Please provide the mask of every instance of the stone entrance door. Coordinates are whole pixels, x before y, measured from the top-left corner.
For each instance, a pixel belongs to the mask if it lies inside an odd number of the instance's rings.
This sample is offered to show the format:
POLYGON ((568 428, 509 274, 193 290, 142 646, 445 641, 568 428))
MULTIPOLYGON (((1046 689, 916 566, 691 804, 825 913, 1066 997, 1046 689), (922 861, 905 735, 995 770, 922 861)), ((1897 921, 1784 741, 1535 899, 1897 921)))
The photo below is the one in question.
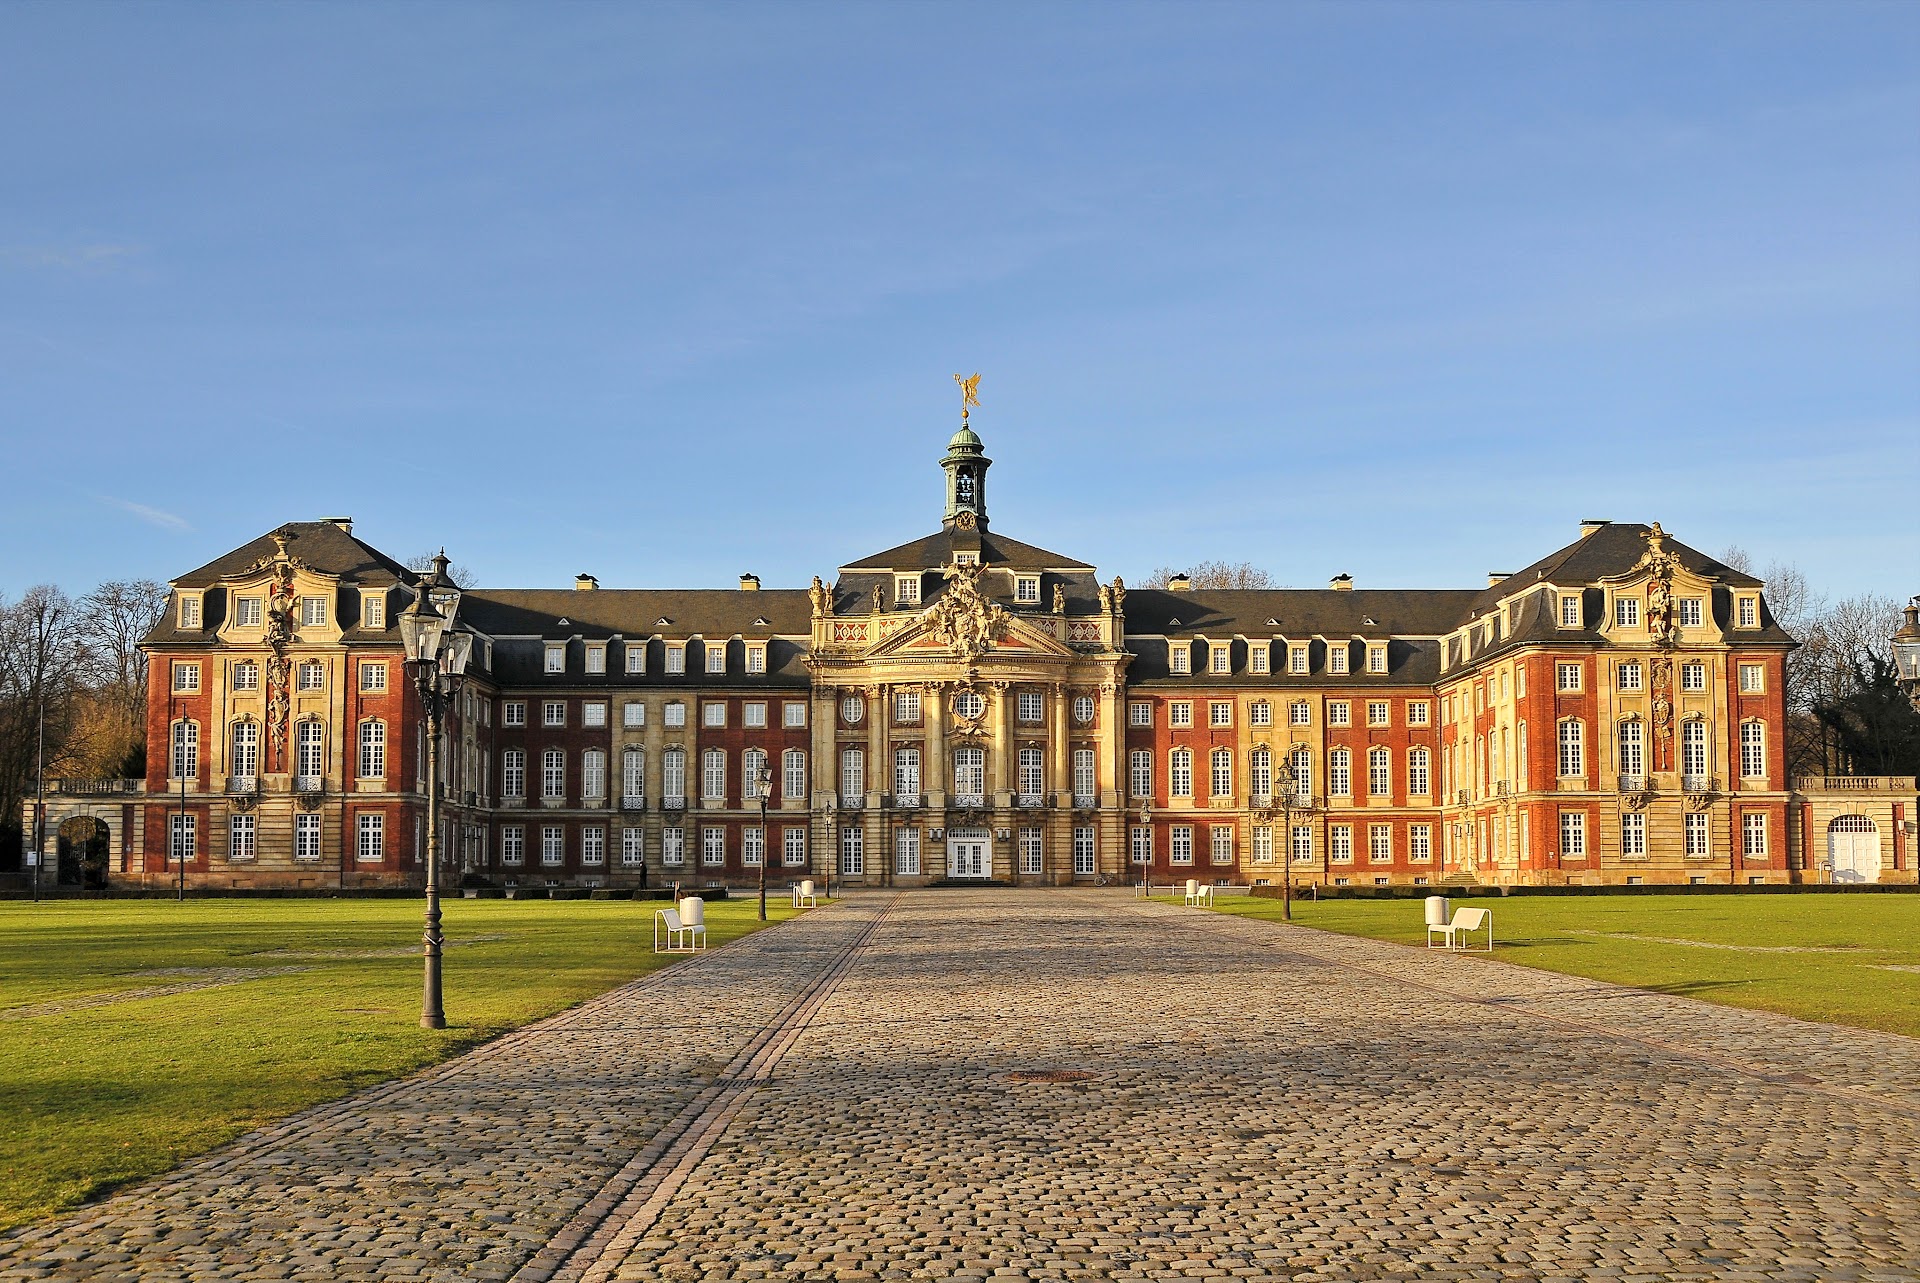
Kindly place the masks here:
POLYGON ((954 879, 985 879, 991 877, 990 846, 990 832, 983 830, 950 830, 947 839, 947 877, 954 879))
POLYGON ((1836 883, 1877 883, 1880 876, 1880 846, 1877 828, 1871 820, 1863 816, 1840 816, 1830 823, 1828 832, 1829 854, 1832 881, 1836 883))

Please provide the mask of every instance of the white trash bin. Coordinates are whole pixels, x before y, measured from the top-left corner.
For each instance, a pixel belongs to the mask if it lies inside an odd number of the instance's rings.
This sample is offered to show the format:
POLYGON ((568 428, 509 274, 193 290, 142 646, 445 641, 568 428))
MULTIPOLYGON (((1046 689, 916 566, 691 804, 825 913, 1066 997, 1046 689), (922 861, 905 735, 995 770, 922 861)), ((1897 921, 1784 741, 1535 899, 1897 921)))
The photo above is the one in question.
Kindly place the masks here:
POLYGON ((1450 906, 1448 898, 1444 896, 1434 895, 1425 898, 1425 924, 1429 927, 1439 927, 1448 925, 1450 918, 1450 906))
POLYGON ((682 926, 686 928, 704 927, 704 899, 697 896, 681 898, 678 908, 682 926))

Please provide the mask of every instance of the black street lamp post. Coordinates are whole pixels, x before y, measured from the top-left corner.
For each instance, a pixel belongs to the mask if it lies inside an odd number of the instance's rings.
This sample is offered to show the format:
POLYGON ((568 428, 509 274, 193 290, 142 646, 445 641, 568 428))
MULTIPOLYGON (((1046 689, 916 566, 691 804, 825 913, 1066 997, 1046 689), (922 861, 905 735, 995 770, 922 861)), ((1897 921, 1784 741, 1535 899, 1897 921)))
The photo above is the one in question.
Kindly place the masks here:
POLYGON ((763 922, 767 920, 767 867, 772 849, 766 823, 768 798, 772 780, 771 766, 763 763, 758 772, 756 780, 760 816, 761 848, 758 875, 758 919, 763 922))
POLYGON ((442 1002, 442 937, 439 888, 441 771, 439 749, 445 710, 462 682, 471 654, 472 634, 449 627, 449 619, 427 603, 427 588, 423 583, 411 608, 400 617, 399 624, 408 664, 425 713, 427 742, 426 855, 423 1003, 420 1021, 422 1028, 443 1029, 446 1025, 442 1002))

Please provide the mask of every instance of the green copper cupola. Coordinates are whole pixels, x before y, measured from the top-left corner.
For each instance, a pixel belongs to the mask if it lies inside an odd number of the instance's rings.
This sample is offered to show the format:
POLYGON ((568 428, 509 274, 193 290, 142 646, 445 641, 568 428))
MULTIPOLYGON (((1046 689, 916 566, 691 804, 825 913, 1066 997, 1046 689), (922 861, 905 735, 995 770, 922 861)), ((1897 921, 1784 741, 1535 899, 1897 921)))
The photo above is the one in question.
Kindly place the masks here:
POLYGON ((963 427, 951 439, 941 465, 946 474, 946 502, 943 524, 950 529, 984 528, 988 522, 985 498, 985 475, 992 462, 984 453, 981 438, 963 423, 963 427))

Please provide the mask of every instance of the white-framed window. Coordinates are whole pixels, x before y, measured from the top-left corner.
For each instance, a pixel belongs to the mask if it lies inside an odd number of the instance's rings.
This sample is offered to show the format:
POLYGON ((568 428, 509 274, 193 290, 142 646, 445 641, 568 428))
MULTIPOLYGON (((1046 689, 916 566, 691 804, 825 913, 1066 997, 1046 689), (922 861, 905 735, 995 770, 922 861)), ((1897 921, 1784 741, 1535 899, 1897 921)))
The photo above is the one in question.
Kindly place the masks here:
POLYGON ((684 674, 686 670, 686 642, 667 642, 665 646, 664 671, 670 675, 684 674))
POLYGON ((1209 825, 1209 848, 1210 862, 1215 865, 1231 865, 1234 861, 1234 827, 1228 824, 1209 825))
POLYGON ((1408 833, 1408 861, 1417 863, 1430 861, 1432 856, 1431 825, 1426 823, 1409 824, 1408 833))
POLYGON ((841 719, 848 724, 856 724, 864 719, 866 702, 864 695, 850 693, 843 696, 841 703, 841 719))
POLYGON ((1627 719, 1617 725, 1618 770, 1624 777, 1644 777, 1644 723, 1636 719, 1627 719))
POLYGON ((1408 794, 1414 797, 1425 797, 1430 795, 1431 782, 1430 759, 1429 750, 1423 747, 1414 747, 1408 751, 1408 794))
POLYGON ((1039 692, 1024 691, 1016 694, 1015 701, 1016 718, 1021 724, 1038 724, 1043 720, 1044 710, 1043 696, 1039 692))
POLYGON ((169 779, 192 779, 198 777, 199 723, 187 720, 180 720, 172 724, 169 779))
POLYGON ((1214 727, 1224 727, 1232 725, 1232 702, 1216 700, 1208 702, 1209 726, 1214 727))
POLYGON ((622 798, 639 799, 645 797, 645 748, 638 746, 628 746, 622 752, 622 798))
POLYGON ((1579 692, 1582 688, 1582 665, 1577 662, 1561 662, 1556 665, 1557 689, 1563 692, 1579 692))
POLYGON ((1249 856, 1251 863, 1258 865, 1271 864, 1274 858, 1273 843, 1273 828, 1269 825, 1256 825, 1251 828, 1249 856))
POLYGON ((864 834, 859 826, 849 826, 842 829, 841 838, 841 866, 843 875, 856 876, 864 876, 864 834))
POLYGON ((566 723, 566 700, 549 700, 543 702, 543 725, 547 727, 564 727, 566 723))
POLYGON ((645 864, 644 830, 636 826, 623 826, 621 830, 621 864, 626 867, 634 867, 645 864))
POLYGON ((1329 827, 1329 858, 1331 862, 1344 864, 1353 862, 1353 830, 1351 825, 1340 824, 1329 827))
POLYGON ((1021 827, 1018 832, 1018 846, 1021 874, 1038 874, 1043 871, 1042 842, 1042 831, 1038 826, 1021 827))
POLYGON ((327 621, 327 603, 325 597, 315 596, 300 597, 301 623, 303 627, 311 627, 324 626, 327 621))
POLYGON ((726 672, 726 653, 727 643, 723 641, 709 641, 704 643, 705 663, 705 671, 709 674, 722 674, 726 672))
POLYGON ((1640 600, 1634 597, 1621 596, 1615 599, 1615 622, 1617 627, 1626 628, 1638 627, 1640 620, 1640 600))
POLYGON ((1678 604, 1678 617, 1680 625, 1686 627, 1697 627, 1702 625, 1704 616, 1703 600, 1699 598, 1681 598, 1678 604))
POLYGON ((1231 672, 1231 644, 1225 642, 1209 644, 1209 671, 1216 674, 1226 674, 1231 672))
POLYGON ((1707 775, 1708 749, 1708 724, 1701 718, 1691 718, 1681 723, 1681 769, 1683 776, 1699 779, 1707 775))
POLYGON ((1257 798, 1270 798, 1273 794, 1272 753, 1269 748, 1263 745, 1254 748, 1249 755, 1249 784, 1252 795, 1257 798))
POLYGON ((1765 723, 1757 721, 1747 721, 1740 724, 1740 750, 1741 774, 1743 779, 1764 779, 1766 775, 1766 764, 1765 723))
POLYGON ((1189 749, 1182 747, 1172 750, 1169 756, 1169 796, 1173 798, 1192 798, 1192 754, 1189 749))
POLYGON ((176 662, 173 666, 173 691, 180 693, 189 693, 198 692, 201 687, 201 667, 199 663, 176 662))
POLYGON ((1584 751, 1583 724, 1576 720, 1562 720, 1558 725, 1558 774, 1563 778, 1584 776, 1584 751))
POLYGON ((701 862, 703 867, 719 867, 724 865, 725 855, 725 829, 715 826, 701 828, 701 862))
POLYGON ((1559 623, 1561 627, 1572 628, 1580 626, 1582 619, 1581 602, 1578 594, 1561 594, 1559 601, 1559 623))
POLYGON ((1689 812, 1685 814, 1684 837, 1684 848, 1685 856, 1691 858, 1707 857, 1711 855, 1709 816, 1701 812, 1689 812))
POLYGON ((1390 724, 1390 702, 1383 700, 1371 700, 1366 702, 1366 708, 1367 726, 1386 726, 1390 724))
MULTIPOLYGON (((1289 858, 1294 863, 1310 863, 1313 858, 1313 831, 1310 825, 1300 824, 1292 827, 1288 834, 1289 858)), ((1254 829, 1255 862, 1266 862, 1272 859, 1272 831, 1270 827, 1263 826, 1254 829), (1264 860, 1262 855, 1264 839, 1264 860)))
POLYGON ((669 747, 662 753, 662 789, 664 798, 672 802, 683 802, 686 795, 686 751, 679 747, 669 747))
POLYGON ((976 691, 964 690, 955 696, 953 703, 956 712, 961 718, 970 720, 982 717, 985 711, 985 698, 976 691))
POLYGON ((325 726, 316 719, 304 719, 295 726, 296 766, 296 788, 316 788, 325 770, 325 726))
POLYGON ((750 701, 742 705, 742 725, 749 729, 765 729, 767 725, 767 706, 764 702, 750 701))
POLYGON ((546 825, 541 828, 541 865, 548 867, 558 867, 564 864, 564 827, 560 825, 546 825))
POLYGON ((548 674, 560 674, 566 671, 566 642, 549 642, 544 644, 544 671, 548 674))
POLYGON ((1765 812, 1745 812, 1742 817, 1742 853, 1748 857, 1762 857, 1769 853, 1768 817, 1765 812))
POLYGON ((589 728, 601 728, 607 725, 607 704, 603 701, 584 701, 582 707, 582 726, 589 728))
POLYGON ((1233 751, 1229 748, 1221 747, 1213 750, 1210 756, 1210 796, 1216 798, 1227 798, 1233 795, 1233 751))
POLYGON ((503 826, 501 833, 501 857, 503 866, 515 867, 523 864, 525 857, 525 833, 524 826, 518 825, 503 826))
POLYGON ((895 722, 903 724, 913 724, 921 721, 922 713, 921 692, 914 690, 896 690, 895 695, 895 722))
POLYGON ((527 722, 527 705, 525 701, 510 700, 502 702, 501 721, 502 727, 524 727, 527 722))
POLYGON ((1131 864, 1143 866, 1151 863, 1153 846, 1151 826, 1135 825, 1129 829, 1129 859, 1131 864))
POLYGON ((361 723, 359 737, 359 762, 358 779, 384 779, 386 772, 386 727, 383 721, 370 720, 361 723))
POLYGON ((1143 701, 1136 701, 1129 704, 1129 725, 1133 727, 1149 727, 1153 726, 1152 703, 1143 701))
POLYGON ((864 768, 864 751, 859 748, 844 748, 841 754, 841 794, 843 801, 850 805, 858 805, 863 802, 865 791, 864 768))
POLYGON ((585 672, 589 674, 604 674, 606 670, 606 646, 604 642, 585 645, 585 672))
POLYGON ((376 812, 372 813, 362 812, 357 817, 356 860, 363 862, 375 862, 384 859, 384 815, 376 812))
POLYGON ((606 830, 604 826, 592 825, 581 828, 581 863, 585 866, 597 866, 604 865, 606 856, 606 830))
POLYGON ((1764 668, 1762 664, 1741 662, 1737 667, 1739 691, 1744 694, 1764 692, 1764 668))
POLYGON ((1091 695, 1078 695, 1073 698, 1070 710, 1073 721, 1079 725, 1088 725, 1093 722, 1096 710, 1096 702, 1091 695))
POLYGON ((1624 691, 1641 691, 1644 687, 1644 669, 1639 661, 1622 661, 1616 667, 1617 689, 1624 691))
POLYGON ((1173 639, 1169 644, 1169 671, 1174 674, 1185 674, 1190 673, 1191 643, 1173 639))
POLYGON ((727 726, 727 703, 722 700, 709 700, 702 703, 702 719, 704 727, 718 728, 727 726))
POLYGON ((791 701, 783 704, 783 725, 788 728, 804 728, 807 723, 807 705, 801 701, 791 701))
POLYGON ((907 827, 896 830, 894 835, 895 849, 894 853, 896 874, 906 876, 918 876, 921 871, 921 831, 915 827, 907 827))
POLYGON ((1040 747, 1028 746, 1018 750, 1016 763, 1017 769, 1017 792, 1030 797, 1039 795, 1043 789, 1043 755, 1040 747))
POLYGON ((1685 692, 1702 692, 1706 690, 1707 665, 1703 662, 1689 661, 1681 665, 1681 689, 1685 692))
POLYGON ((250 780, 258 775, 258 753, 259 723, 249 720, 240 720, 231 726, 231 755, 229 765, 231 775, 250 780))
POLYGON ((1253 727, 1270 727, 1273 721, 1271 703, 1263 700, 1254 702, 1249 705, 1248 716, 1249 725, 1253 727))
POLYGON ((1584 812, 1565 811, 1560 813, 1560 855, 1577 857, 1584 856, 1586 852, 1586 817, 1584 812))
POLYGON ((662 829, 662 866, 682 866, 685 862, 685 829, 677 826, 670 826, 662 829))
POLYGON ((229 815, 229 844, 227 857, 229 861, 252 861, 256 854, 256 816, 251 813, 229 815))
POLYGON ((169 814, 169 862, 192 862, 197 855, 197 814, 174 812, 169 814))
POLYGON ((259 686, 259 665, 252 660, 236 662, 232 670, 232 686, 235 691, 250 691, 257 690, 259 686))
POLYGON ((646 673, 646 660, 647 642, 640 640, 624 642, 625 669, 628 674, 637 675, 646 673))
POLYGON ((803 801, 807 794, 806 754, 804 750, 789 748, 782 753, 782 799, 788 801, 803 801))
POLYGON ((1349 670, 1349 661, 1350 649, 1348 644, 1344 643, 1329 644, 1328 659, 1328 672, 1334 674, 1346 674, 1349 670))
POLYGON ((959 748, 953 753, 954 792, 962 796, 980 796, 984 794, 984 773, 985 751, 979 748, 959 748))
MULTIPOLYGON (((1309 702, 1304 700, 1291 701, 1288 707, 1288 721, 1290 726, 1306 726, 1311 724, 1311 707, 1309 702)), ((1333 721, 1333 714, 1336 708, 1345 708, 1340 704, 1329 704, 1329 725, 1338 724, 1333 721)))
POLYGON ((525 796, 525 754, 523 750, 514 748, 504 750, 502 757, 502 780, 503 796, 509 798, 521 798, 525 796))
POLYGON ((895 576, 895 604, 900 605, 913 606, 919 604, 921 599, 921 577, 917 574, 903 574, 895 576))
POLYGON ((297 813, 295 817, 293 858, 300 861, 317 860, 321 859, 321 834, 322 818, 319 814, 307 813, 297 813))
POLYGON ((542 756, 542 797, 546 799, 560 799, 564 797, 565 789, 565 754, 563 750, 556 747, 544 750, 542 756))
POLYGON ((362 692, 382 692, 387 689, 388 665, 382 661, 361 661, 359 665, 360 688, 362 692))
POLYGON ((922 792, 921 753, 919 747, 905 746, 896 749, 894 753, 894 793, 898 796, 918 797, 922 792))
POLYGON ((1737 599, 1736 616, 1737 626, 1741 628, 1754 628, 1758 626, 1758 598, 1751 596, 1742 596, 1737 599))
POLYGON ((1387 658, 1387 647, 1382 642, 1368 645, 1367 654, 1367 671, 1372 674, 1383 674, 1388 671, 1387 658))
POLYGON ((1194 830, 1192 825, 1171 825, 1170 830, 1170 863, 1174 865, 1191 865, 1193 861, 1193 844, 1194 830))
POLYGON ((1369 796, 1385 797, 1390 795, 1391 788, 1390 781, 1391 768, 1390 761, 1390 750, 1384 747, 1375 747, 1369 750, 1368 756, 1369 796))
POLYGON ((1390 824, 1373 824, 1368 826, 1368 857, 1370 862, 1377 863, 1390 862, 1392 857, 1391 828, 1390 824))
POLYGON ((1193 704, 1188 701, 1173 701, 1168 705, 1169 713, 1169 726, 1176 728, 1192 727, 1193 721, 1193 704))
MULTIPOLYGON (((1334 700, 1327 704, 1327 726, 1332 727, 1346 727, 1352 724, 1351 702, 1344 700, 1334 700)), ((1293 724, 1302 725, 1307 723, 1298 722, 1293 724)))
MULTIPOLYGON (((1152 795, 1152 751, 1137 748, 1129 753, 1129 793, 1132 798, 1149 799, 1152 795)), ((1035 749, 1030 751, 1038 757, 1039 750, 1035 749)), ((1023 782, 1022 792, 1027 792, 1023 782)))
POLYGON ((1337 797, 1351 796, 1351 751, 1344 747, 1337 747, 1329 752, 1329 795, 1337 797))
POLYGON ((1040 600, 1041 581, 1038 575, 1015 575, 1015 601, 1021 604, 1037 604, 1040 600))
POLYGON ((808 863, 807 829, 801 826, 786 826, 782 833, 783 865, 788 868, 805 867, 808 863))
POLYGON ((1305 644, 1290 644, 1288 648, 1288 657, 1289 671, 1294 674, 1305 674, 1309 672, 1309 647, 1305 644))
POLYGON ((762 865, 765 859, 765 830, 758 826, 750 826, 742 830, 741 862, 744 867, 756 868, 762 865))
POLYGON ((1620 848, 1622 856, 1628 858, 1644 858, 1647 854, 1646 815, 1642 812, 1626 812, 1621 815, 1621 831, 1620 848))
POLYGON ((646 724, 646 705, 640 701, 628 701, 623 704, 622 715, 622 723, 625 728, 634 729, 643 728, 646 724))
POLYGON ((718 748, 708 748, 702 754, 701 796, 703 800, 724 800, 726 793, 726 752, 718 748))
MULTIPOLYGON (((263 615, 263 599, 258 597, 241 597, 235 603, 235 625, 244 628, 256 628, 261 626, 263 615)), ((370 626, 379 627, 378 623, 370 623, 370 626)))
POLYGON ((588 798, 605 798, 607 785, 606 754, 601 748, 586 749, 582 754, 582 796, 588 798))
POLYGON ((676 700, 667 702, 663 709, 663 726, 670 729, 678 729, 686 727, 686 704, 676 700))
POLYGON ((1312 751, 1303 745, 1294 748, 1288 755, 1288 773, 1292 791, 1302 804, 1310 799, 1312 788, 1312 751))
POLYGON ((1406 716, 1407 724, 1411 727, 1423 727, 1431 725, 1431 705, 1429 701, 1423 700, 1413 700, 1406 703, 1406 716))

